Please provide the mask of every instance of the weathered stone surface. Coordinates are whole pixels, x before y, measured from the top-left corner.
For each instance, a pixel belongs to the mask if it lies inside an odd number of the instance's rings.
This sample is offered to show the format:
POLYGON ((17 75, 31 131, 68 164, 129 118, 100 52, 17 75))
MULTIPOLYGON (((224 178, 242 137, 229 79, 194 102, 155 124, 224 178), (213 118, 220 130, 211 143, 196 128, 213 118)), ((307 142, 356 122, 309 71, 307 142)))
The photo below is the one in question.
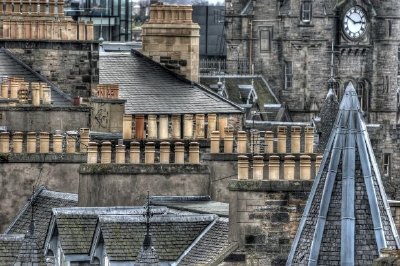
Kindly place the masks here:
POLYGON ((11 156, 14 163, 0 163, 0 186, 1 190, 0 195, 0 232, 3 232, 6 227, 24 205, 32 193, 33 186, 44 185, 48 188, 57 191, 76 193, 78 192, 79 178, 78 169, 81 162, 77 163, 77 161, 82 160, 81 156, 76 157, 72 155, 70 163, 68 163, 68 157, 59 156, 57 161, 47 162, 44 160, 45 154, 30 154, 20 158, 28 159, 32 162, 18 162, 16 157, 11 156))
POLYGON ((15 40, 0 40, 0 46, 9 50, 35 71, 46 77, 47 79, 56 84, 65 92, 73 96, 79 96, 86 97, 90 95, 91 85, 98 83, 98 63, 99 57, 98 46, 98 42, 92 41, 37 41, 33 40, 29 42, 23 42, 15 40))
POLYGON ((160 165, 156 164, 140 165, 120 165, 111 164, 103 165, 99 164, 93 165, 84 164, 80 166, 79 193, 79 206, 117 206, 140 205, 147 195, 148 190, 152 195, 169 196, 175 195, 182 196, 190 196, 209 195, 209 170, 207 166, 199 165, 160 165), (119 192, 117 197, 114 192, 119 192))
POLYGON ((29 131, 38 132, 42 131, 53 132, 56 130, 61 130, 65 131, 70 130, 77 130, 80 128, 88 128, 90 123, 89 118, 89 107, 78 107, 74 106, 68 107, 48 107, 42 106, 38 107, 28 106, 26 107, 0 107, 0 124, 7 127, 9 131, 29 131))
MULTIPOLYGON (((247 264, 264 265, 285 265, 291 242, 294 238, 305 205, 312 185, 312 181, 274 181, 230 180, 229 185, 229 189, 231 194, 230 207, 230 240, 239 243, 239 250, 235 252, 232 258, 240 257, 240 261, 246 261, 247 264), (241 251, 247 254, 239 256, 241 251)), ((227 258, 226 263, 232 259, 227 258)))

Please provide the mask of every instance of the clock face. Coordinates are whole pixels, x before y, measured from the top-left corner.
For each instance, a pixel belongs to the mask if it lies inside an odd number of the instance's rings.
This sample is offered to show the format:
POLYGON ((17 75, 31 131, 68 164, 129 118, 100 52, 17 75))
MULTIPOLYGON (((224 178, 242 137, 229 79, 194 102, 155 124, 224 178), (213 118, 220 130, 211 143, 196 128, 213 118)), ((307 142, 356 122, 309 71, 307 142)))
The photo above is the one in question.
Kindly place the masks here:
POLYGON ((354 40, 360 39, 365 34, 367 26, 366 15, 364 11, 361 7, 357 6, 354 6, 347 11, 343 19, 343 29, 345 34, 349 39, 354 40))

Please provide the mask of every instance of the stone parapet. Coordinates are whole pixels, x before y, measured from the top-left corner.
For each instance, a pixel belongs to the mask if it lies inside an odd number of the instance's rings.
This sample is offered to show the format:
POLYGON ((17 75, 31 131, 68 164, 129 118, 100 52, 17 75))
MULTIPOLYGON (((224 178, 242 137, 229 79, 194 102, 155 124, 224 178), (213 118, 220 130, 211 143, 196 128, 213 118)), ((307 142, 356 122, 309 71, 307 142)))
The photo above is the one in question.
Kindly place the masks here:
POLYGON ((0 24, 0 39, 21 40, 46 40, 85 41, 94 41, 93 26, 93 22, 86 22, 80 23, 73 21, 66 21, 34 19, 26 21, 13 18, 3 19, 2 24, 0 24))
MULTIPOLYGON (((113 163, 122 164, 164 164, 162 165, 170 164, 171 160, 175 164, 200 164, 200 154, 199 143, 195 142, 190 142, 187 148, 184 142, 176 142, 172 145, 168 142, 165 141, 160 143, 150 142, 131 142, 128 148, 124 144, 119 144, 115 146, 109 141, 105 141, 99 144, 94 141, 90 142, 90 147, 96 147, 96 149, 90 149, 87 159, 88 164, 95 164, 99 163, 104 164, 115 164, 113 163)), ((0 138, 0 145, 2 142, 0 138)))
MULTIPOLYGON (((208 131, 216 128, 216 119, 220 118, 226 122, 219 125, 218 129, 227 133, 228 138, 225 142, 227 148, 227 152, 232 151, 234 138, 232 137, 237 131, 237 127, 242 127, 234 122, 228 122, 228 117, 235 121, 240 120, 240 115, 237 116, 233 115, 229 116, 224 114, 161 114, 134 115, 124 114, 120 120, 125 121, 123 130, 124 140, 143 140, 147 139, 156 140, 193 140, 200 141, 204 139, 210 138, 212 134, 208 131)), ((217 145, 219 145, 219 140, 224 140, 224 135, 218 137, 219 139, 217 145)), ((242 144, 243 151, 246 143, 242 144)))
MULTIPOLYGON (((81 136, 77 133, 66 133, 61 135, 60 133, 51 134, 48 132, 13 132, 12 134, 9 132, 2 132, 0 135, 0 153, 7 157, 10 155, 17 157, 26 153, 29 154, 65 154, 86 153, 89 140, 90 139, 88 135, 84 134, 83 138, 81 143, 81 136)), ((80 131, 85 132, 86 128, 80 131)))
POLYGON ((11 99, 15 101, 9 101, 8 104, 10 106, 14 106, 22 104, 25 105, 31 104, 32 106, 49 105, 51 104, 51 88, 47 83, 43 82, 29 82, 19 77, 12 76, 8 77, 3 77, 1 81, 1 86, 0 99, 11 99))

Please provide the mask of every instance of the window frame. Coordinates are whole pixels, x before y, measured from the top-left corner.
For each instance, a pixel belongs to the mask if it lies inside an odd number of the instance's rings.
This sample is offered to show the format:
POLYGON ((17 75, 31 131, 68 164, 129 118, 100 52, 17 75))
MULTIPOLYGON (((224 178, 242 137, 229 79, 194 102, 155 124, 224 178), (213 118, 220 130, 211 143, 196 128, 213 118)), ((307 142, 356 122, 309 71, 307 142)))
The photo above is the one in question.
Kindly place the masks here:
POLYGON ((301 3, 301 11, 300 18, 303 23, 311 23, 312 19, 312 1, 310 0, 306 0, 301 3))
POLYGON ((259 37, 260 53, 264 53, 271 52, 272 48, 272 41, 273 31, 272 27, 261 27, 259 30, 259 37), (268 44, 268 45, 267 49, 263 49, 263 45, 262 44, 264 40, 266 40, 268 44), (263 38, 261 34, 265 32, 267 32, 267 38, 263 38))
POLYGON ((284 88, 287 89, 293 88, 293 62, 291 61, 286 61, 285 59, 284 64, 284 88))
POLYGON ((391 168, 392 154, 390 153, 383 153, 383 163, 382 161, 383 167, 383 175, 386 177, 390 177, 391 173, 391 168))

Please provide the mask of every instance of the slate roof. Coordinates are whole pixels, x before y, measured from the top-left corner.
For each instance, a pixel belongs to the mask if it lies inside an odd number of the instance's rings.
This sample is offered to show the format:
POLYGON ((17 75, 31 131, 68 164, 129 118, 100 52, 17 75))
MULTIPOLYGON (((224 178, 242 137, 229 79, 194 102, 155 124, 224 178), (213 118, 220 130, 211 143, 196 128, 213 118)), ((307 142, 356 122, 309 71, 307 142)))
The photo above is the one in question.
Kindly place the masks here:
POLYGON ((99 65, 99 77, 100 83, 108 83, 119 84, 120 88, 120 98, 127 100, 125 107, 125 113, 130 114, 161 114, 230 113, 242 113, 242 109, 224 98, 210 91, 175 74, 171 71, 136 51, 133 49, 131 54, 101 54, 99 65))
MULTIPOLYGON (((45 259, 43 253, 43 244, 45 239, 51 216, 51 209, 54 207, 76 206, 78 201, 77 194, 56 192, 48 190, 43 186, 40 186, 35 192, 33 196, 33 201, 29 201, 19 212, 16 217, 6 230, 4 234, 11 236, 15 234, 26 234, 19 251, 17 261, 21 263, 28 262, 33 262, 38 264, 36 265, 45 265, 45 259), (34 235, 28 233, 32 215, 32 207, 33 205, 35 226, 34 235)), ((0 243, 0 249, 3 248, 1 241, 0 243)))
POLYGON ((43 250, 39 243, 37 238, 34 234, 34 236, 27 234, 29 235, 25 235, 25 238, 19 251, 17 260, 16 262, 20 263, 23 265, 46 265, 46 261, 44 256, 43 254, 43 250))
POLYGON ((20 250, 24 240, 24 235, 20 234, 13 234, 11 235, 0 235, 0 265, 14 265, 14 263, 16 263, 18 256, 20 250))
POLYGON ((218 75, 214 76, 200 76, 200 83, 211 90, 215 90, 217 88, 216 84, 220 81, 224 83, 226 92, 227 92, 229 100, 230 100, 239 105, 244 103, 241 96, 241 87, 246 86, 253 84, 257 97, 256 106, 257 107, 253 108, 256 111, 262 112, 265 120, 275 120, 276 116, 276 113, 271 113, 270 110, 265 110, 264 105, 267 104, 275 104, 279 103, 279 102, 266 80, 262 76, 258 75, 218 75), (270 112, 267 115, 266 112, 270 112))
POLYGON ((319 140, 317 150, 318 152, 323 153, 328 141, 335 122, 336 118, 339 108, 339 104, 336 95, 332 89, 330 89, 322 106, 320 111, 319 118, 320 119, 316 124, 316 129, 319 134, 319 140))
MULTIPOLYGON (((88 254, 96 226, 98 217, 101 215, 142 215, 145 210, 141 207, 77 207, 75 208, 57 208, 53 209, 53 213, 47 235, 46 240, 46 244, 50 241, 56 227, 58 232, 58 233, 61 246, 63 250, 64 254, 88 254)), ((151 211, 158 214, 165 213, 167 209, 165 208, 157 208, 151 211)))
POLYGON ((47 81, 46 78, 37 73, 19 59, 9 51, 3 48, 0 48, 0 78, 7 77, 21 77, 25 79, 25 81, 32 82, 45 82, 49 84, 51 88, 51 100, 54 106, 73 106, 72 99, 53 84, 47 81))
POLYGON ((351 82, 347 88, 341 102, 338 115, 324 154, 319 171, 316 177, 295 238, 286 265, 372 265, 373 260, 377 259, 382 248, 398 249, 399 245, 399 238, 392 218, 379 171, 360 108, 356 92, 351 82))
MULTIPOLYGON (((35 225, 35 235, 37 238, 39 245, 42 246, 46 236, 47 230, 51 219, 52 211, 51 213, 52 208, 77 206, 78 200, 77 194, 69 193, 64 193, 47 190, 43 185, 36 190, 33 199, 33 205, 35 225)), ((20 211, 14 220, 5 231, 5 234, 25 234, 28 232, 31 219, 32 204, 30 200, 20 211)))
MULTIPOLYGON (((216 219, 216 215, 185 215, 183 216, 153 216, 151 219, 151 230, 153 245, 157 252, 160 261, 176 261, 179 257, 206 228, 209 225, 216 219)), ((136 261, 137 257, 141 248, 146 230, 145 218, 136 216, 100 216, 94 239, 100 239, 100 234, 104 242, 105 250, 111 260, 120 261, 136 261)), ((98 243, 93 242, 91 249, 93 251, 98 243)))
POLYGON ((215 223, 195 245, 191 248, 187 254, 178 265, 209 265, 218 261, 218 259, 222 260, 229 250, 231 246, 228 239, 229 231, 229 220, 226 218, 218 218, 215 223))

